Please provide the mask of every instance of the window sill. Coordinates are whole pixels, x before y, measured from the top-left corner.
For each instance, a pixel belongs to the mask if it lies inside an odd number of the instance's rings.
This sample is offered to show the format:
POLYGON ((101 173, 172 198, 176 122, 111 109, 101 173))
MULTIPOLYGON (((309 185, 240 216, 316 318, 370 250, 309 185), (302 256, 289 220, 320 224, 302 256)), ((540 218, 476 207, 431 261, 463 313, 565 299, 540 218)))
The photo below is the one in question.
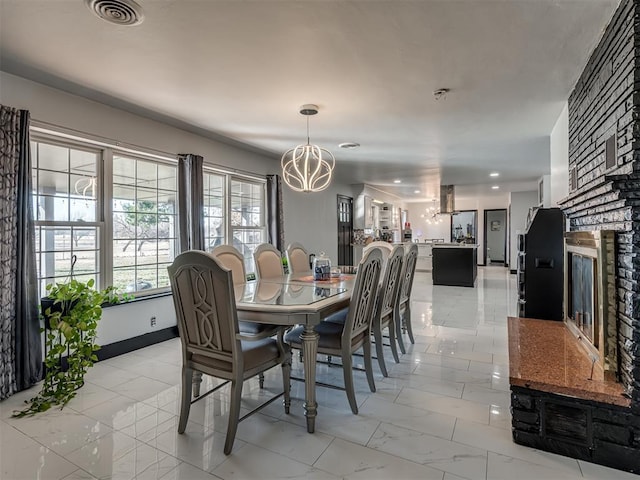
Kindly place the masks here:
POLYGON ((127 304, 142 302, 148 300, 161 298, 171 296, 173 292, 169 291, 160 292, 148 295, 141 296, 137 297, 134 297, 129 300, 124 301, 117 303, 106 303, 101 306, 105 308, 116 306, 119 306, 127 304))

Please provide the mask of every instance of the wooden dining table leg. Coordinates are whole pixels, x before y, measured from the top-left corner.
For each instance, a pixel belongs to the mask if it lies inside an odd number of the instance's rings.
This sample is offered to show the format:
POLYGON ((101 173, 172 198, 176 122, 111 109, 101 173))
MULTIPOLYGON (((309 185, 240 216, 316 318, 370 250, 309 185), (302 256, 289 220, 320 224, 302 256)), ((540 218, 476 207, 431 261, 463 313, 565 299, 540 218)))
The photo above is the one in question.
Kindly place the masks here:
POLYGON ((316 360, 319 335, 314 329, 312 325, 305 325, 304 330, 301 336, 304 361, 305 395, 304 409, 307 422, 307 429, 308 433, 314 433, 315 427, 315 420, 317 413, 317 406, 315 390, 316 372, 316 360))

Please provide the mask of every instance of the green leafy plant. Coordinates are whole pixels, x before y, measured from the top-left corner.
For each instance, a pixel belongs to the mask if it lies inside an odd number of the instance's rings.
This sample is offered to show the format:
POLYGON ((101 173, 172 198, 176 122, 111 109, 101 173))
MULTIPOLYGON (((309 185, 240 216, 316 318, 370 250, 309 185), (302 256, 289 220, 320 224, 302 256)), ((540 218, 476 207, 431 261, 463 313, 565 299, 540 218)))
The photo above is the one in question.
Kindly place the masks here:
POLYGON ((106 303, 119 303, 130 298, 125 295, 119 295, 114 287, 109 287, 103 290, 94 290, 94 279, 83 282, 71 278, 70 282, 47 285, 47 297, 52 304, 43 311, 46 352, 44 361, 46 372, 41 391, 37 395, 26 402, 30 405, 23 410, 14 412, 13 416, 20 417, 33 415, 47 410, 56 404, 62 408, 76 395, 76 391, 84 385, 84 377, 88 369, 98 360, 96 352, 100 347, 96 344, 97 326, 102 316, 102 305, 106 303), (67 369, 63 368, 62 358, 66 354, 67 369))

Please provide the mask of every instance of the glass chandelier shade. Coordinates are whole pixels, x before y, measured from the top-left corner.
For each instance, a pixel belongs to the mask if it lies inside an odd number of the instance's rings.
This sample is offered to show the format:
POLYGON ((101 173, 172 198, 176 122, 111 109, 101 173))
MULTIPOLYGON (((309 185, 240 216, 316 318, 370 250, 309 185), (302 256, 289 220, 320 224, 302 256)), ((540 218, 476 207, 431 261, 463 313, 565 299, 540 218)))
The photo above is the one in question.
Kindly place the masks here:
POLYGON ((317 113, 317 105, 302 105, 300 113, 307 116, 307 144, 299 145, 286 151, 281 158, 281 163, 283 179, 292 190, 299 192, 319 192, 324 190, 330 185, 335 164, 335 158, 329 151, 316 145, 311 144, 309 140, 309 116, 317 113))
POLYGON ((425 211, 426 213, 421 215, 422 218, 424 218, 427 224, 438 224, 442 223, 443 219, 442 218, 442 214, 440 213, 440 209, 436 206, 435 199, 432 205, 426 208, 425 211))

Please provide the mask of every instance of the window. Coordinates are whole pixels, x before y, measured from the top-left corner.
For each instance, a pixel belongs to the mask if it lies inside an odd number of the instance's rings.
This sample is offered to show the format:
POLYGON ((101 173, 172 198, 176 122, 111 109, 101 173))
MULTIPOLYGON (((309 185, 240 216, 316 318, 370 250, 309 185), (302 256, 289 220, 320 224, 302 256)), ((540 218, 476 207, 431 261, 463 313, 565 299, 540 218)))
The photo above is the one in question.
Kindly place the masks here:
POLYGON ((231 244, 245 257, 245 266, 247 273, 254 273, 253 252, 258 245, 266 241, 265 200, 266 196, 265 187, 265 182, 229 174, 205 167, 203 182, 204 200, 205 249, 210 251, 218 245, 231 244))
POLYGON ((265 202, 265 184, 232 177, 231 181, 230 204, 230 223, 233 245, 244 255, 247 274, 255 272, 252 254, 258 245, 266 241, 266 225, 264 208, 265 202))
POLYGON ((169 286, 167 267, 171 264, 175 255, 177 239, 176 206, 177 188, 176 167, 152 161, 113 155, 113 192, 112 207, 113 229, 112 258, 113 285, 128 292, 138 292, 143 290, 164 288, 169 286))
POLYGON ((46 284, 67 280, 71 272, 72 256, 76 257, 73 273, 74 278, 84 281, 92 278, 101 289, 110 284, 132 293, 169 287, 167 268, 175 256, 177 231, 176 194, 177 187, 175 162, 165 162, 121 154, 108 148, 94 147, 70 141, 58 143, 58 139, 40 138, 36 135, 31 143, 32 159, 33 198, 36 221, 36 250, 40 296, 46 295, 46 284))
POLYGON ((226 228, 225 221, 226 216, 225 209, 225 187, 226 179, 225 175, 205 172, 203 176, 203 188, 204 196, 203 200, 204 210, 204 222, 205 250, 210 251, 217 246, 225 243, 226 236, 225 232, 226 228))
POLYGON ((476 244, 477 210, 462 210, 455 213, 451 214, 451 241, 455 243, 465 243, 476 244))
POLYGON ((65 281, 71 273, 73 254, 77 259, 74 269, 74 278, 84 281, 91 279, 98 282, 101 273, 100 264, 100 237, 103 225, 98 219, 99 203, 98 199, 100 180, 98 174, 100 170, 101 156, 99 151, 33 141, 31 145, 32 159, 32 197, 34 202, 36 259, 40 294, 44 297, 47 284, 65 281))
MULTIPOLYGON (((46 295, 46 284, 68 280, 71 270, 72 257, 77 259, 72 271, 77 280, 94 279, 99 289, 111 285, 130 293, 142 294, 166 290, 170 287, 167 268, 176 256, 178 245, 177 196, 177 161, 148 153, 111 147, 100 141, 36 132, 31 141, 32 157, 33 201, 36 218, 36 247, 38 275, 41 296, 46 295)), ((231 243, 245 256, 247 273, 254 273, 252 254, 255 247, 266 240, 265 203, 265 181, 205 167, 203 182, 204 192, 205 249, 210 250, 220 244, 231 243)))

